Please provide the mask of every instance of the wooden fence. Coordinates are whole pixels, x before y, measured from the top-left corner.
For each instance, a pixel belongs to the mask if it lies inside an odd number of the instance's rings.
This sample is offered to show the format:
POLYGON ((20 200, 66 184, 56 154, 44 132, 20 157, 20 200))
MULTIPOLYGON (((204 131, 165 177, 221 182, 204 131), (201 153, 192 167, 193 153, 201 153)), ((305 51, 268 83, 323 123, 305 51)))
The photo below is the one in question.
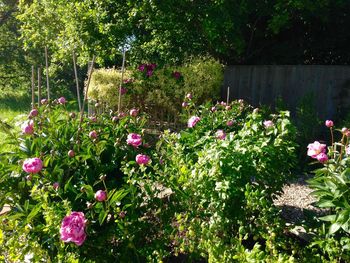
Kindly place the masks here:
POLYGON ((293 114, 301 99, 312 94, 314 101, 316 111, 321 119, 334 118, 345 114, 350 108, 350 66, 303 65, 267 65, 255 66, 227 66, 225 73, 224 84, 222 90, 222 98, 226 99, 227 87, 230 87, 230 100, 243 98, 256 107, 262 104, 274 106, 277 98, 281 98, 286 106, 290 109, 293 114))

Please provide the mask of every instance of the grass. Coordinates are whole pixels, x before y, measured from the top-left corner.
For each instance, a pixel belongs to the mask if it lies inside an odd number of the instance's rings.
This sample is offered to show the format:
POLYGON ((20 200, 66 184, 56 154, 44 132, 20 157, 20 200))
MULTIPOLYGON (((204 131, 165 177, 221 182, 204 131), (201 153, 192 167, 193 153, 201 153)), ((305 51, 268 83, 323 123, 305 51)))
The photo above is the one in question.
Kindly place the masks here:
MULTIPOLYGON (((18 116, 22 114, 26 114, 30 110, 31 104, 31 100, 29 92, 25 90, 9 90, 0 90, 0 120, 8 124, 13 127, 16 127, 16 123, 18 120, 18 116)), ((8 148, 5 143, 7 136, 5 132, 0 129, 0 153, 8 148)))

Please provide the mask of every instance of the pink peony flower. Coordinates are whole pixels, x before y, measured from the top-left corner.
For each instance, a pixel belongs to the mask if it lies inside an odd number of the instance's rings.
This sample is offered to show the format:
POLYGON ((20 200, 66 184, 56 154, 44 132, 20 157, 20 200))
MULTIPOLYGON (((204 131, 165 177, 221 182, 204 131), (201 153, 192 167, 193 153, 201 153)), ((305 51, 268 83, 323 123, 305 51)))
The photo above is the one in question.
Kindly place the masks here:
POLYGON ((89 137, 92 139, 96 139, 97 137, 97 132, 94 130, 89 133, 89 137))
POLYGON ((25 172, 29 173, 33 173, 33 174, 37 173, 41 171, 43 166, 42 160, 38 158, 29 158, 24 161, 22 167, 25 172))
POLYGON ((189 128, 193 128, 200 120, 201 119, 197 116, 192 116, 188 121, 188 126, 189 128))
POLYGON ((123 87, 121 87, 120 90, 121 95, 123 95, 127 93, 127 88, 123 87))
POLYGON ((28 122, 30 123, 24 123, 21 127, 22 132, 27 135, 30 135, 34 133, 34 131, 33 122, 28 122))
POLYGON ((226 123, 227 126, 232 126, 234 123, 234 121, 232 120, 228 120, 226 123))
POLYGON ((107 199, 107 195, 106 191, 100 190, 98 190, 95 194, 95 198, 97 201, 102 202, 106 200, 107 199))
POLYGON ((130 78, 129 79, 125 79, 123 82, 126 84, 131 83, 133 83, 134 80, 130 78))
POLYGON ((81 246, 84 242, 86 238, 85 227, 86 229, 86 220, 83 212, 74 212, 74 211, 69 215, 64 217, 64 218, 61 224, 60 233, 60 237, 62 241, 67 242, 74 242, 76 245, 81 246))
POLYGON ((118 118, 121 119, 126 116, 126 113, 122 112, 121 111, 118 115, 118 118))
POLYGON ((146 76, 149 77, 153 75, 153 70, 147 70, 146 76))
POLYGON ((66 99, 64 97, 60 97, 58 100, 58 103, 61 104, 65 104, 66 103, 66 99))
POLYGON ((143 72, 145 70, 146 66, 146 64, 140 64, 138 68, 139 71, 143 72))
POLYGON ((321 153, 325 153, 326 151, 326 144, 321 144, 317 141, 316 141, 313 143, 308 145, 307 148, 308 148, 307 155, 315 159, 321 153))
POLYGON ((95 122, 97 122, 97 117, 95 116, 91 116, 89 117, 90 121, 95 122))
POLYGON ((193 97, 191 93, 188 93, 186 96, 187 99, 191 100, 193 97))
POLYGON ((147 165, 150 161, 150 157, 146 155, 142 154, 138 154, 136 157, 136 162, 140 165, 147 165))
POLYGON ((52 183, 54 184, 52 185, 54 190, 57 191, 59 187, 60 186, 58 182, 54 182, 56 183, 52 183))
POLYGON ((350 145, 348 145, 345 150, 347 155, 350 155, 350 145))
POLYGON ((184 108, 188 107, 189 104, 187 102, 183 102, 182 105, 183 109, 184 108))
POLYGON ((68 152, 68 156, 71 158, 72 158, 76 155, 75 154, 74 150, 69 150, 68 152))
POLYGON ((178 80, 181 76, 181 73, 177 71, 176 71, 172 73, 172 76, 176 79, 178 80))
POLYGON ((40 112, 36 109, 32 109, 29 114, 30 117, 36 117, 39 113, 40 112))
POLYGON ((324 163, 328 161, 328 157, 325 153, 321 153, 317 155, 316 158, 319 162, 324 163))
POLYGON ((130 116, 135 117, 137 116, 139 111, 136 109, 134 108, 130 110, 130 116))
POLYGON ((48 100, 44 98, 45 99, 41 99, 41 104, 44 105, 48 104, 48 100))
POLYGON ((274 123, 270 120, 265 120, 263 123, 265 127, 266 128, 270 128, 274 126, 274 123))
POLYGON ((331 120, 326 120, 325 122, 325 126, 329 128, 333 127, 334 125, 333 121, 331 120))
POLYGON ((226 137, 226 133, 222 130, 217 130, 216 134, 216 138, 222 140, 224 140, 226 137))
POLYGON ((132 133, 128 135, 127 139, 127 143, 128 145, 132 145, 133 147, 137 147, 141 145, 142 143, 142 139, 141 135, 134 133, 132 133))

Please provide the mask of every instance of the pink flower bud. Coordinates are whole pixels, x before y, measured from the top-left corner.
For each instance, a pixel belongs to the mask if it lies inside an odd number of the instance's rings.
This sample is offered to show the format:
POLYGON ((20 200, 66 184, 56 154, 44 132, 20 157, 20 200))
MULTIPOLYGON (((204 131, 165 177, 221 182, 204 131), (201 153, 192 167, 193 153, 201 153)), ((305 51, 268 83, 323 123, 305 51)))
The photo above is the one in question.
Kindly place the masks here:
POLYGON ((136 162, 140 165, 147 165, 150 161, 150 157, 146 155, 142 154, 138 154, 136 157, 136 162))
POLYGON ((59 187, 60 186, 58 182, 54 182, 56 183, 52 183, 54 184, 52 185, 54 190, 57 191, 59 187))
POLYGON ((343 127, 341 131, 344 135, 345 134, 348 132, 348 128, 344 127, 343 127))
POLYGON ((107 194, 106 192, 102 190, 98 190, 95 194, 95 198, 97 201, 102 202, 106 200, 107 198, 107 194))
POLYGON ((29 158, 24 161, 22 167, 25 172, 35 174, 41 171, 43 166, 41 159, 37 158, 29 158))
POLYGON ((132 146, 135 147, 139 147, 142 143, 142 139, 141 135, 134 133, 132 133, 128 135, 127 140, 127 144, 132 146))
POLYGON ((217 110, 215 106, 211 107, 211 112, 215 112, 217 110))
POLYGON ((118 114, 118 118, 121 119, 127 115, 123 112, 121 112, 118 114))
POLYGON ((138 115, 138 110, 136 109, 131 109, 130 112, 130 116, 135 117, 138 115))
POLYGON ((188 93, 186 96, 187 99, 191 100, 193 97, 191 93, 188 93))
POLYGON ((231 106, 227 105, 225 108, 227 111, 230 110, 231 110, 231 106))
POLYGON ((222 101, 219 103, 223 106, 224 106, 228 105, 223 101, 222 101))
POLYGON ((127 88, 123 87, 121 87, 120 90, 121 95, 123 95, 127 93, 127 88))
POLYGON ((97 117, 95 116, 91 116, 89 117, 90 121, 95 122, 97 122, 97 117))
POLYGON ((270 128, 274 126, 274 123, 270 120, 265 120, 267 121, 263 121, 265 122, 263 123, 265 127, 266 128, 268 128, 266 129, 270 128))
POLYGON ((325 153, 321 153, 317 155, 316 158, 319 162, 324 163, 328 161, 328 157, 325 153))
POLYGON ((326 120, 325 122, 325 126, 329 128, 333 127, 334 125, 333 121, 331 120, 326 120))
POLYGON ((66 99, 64 97, 60 97, 58 100, 58 103, 61 104, 65 104, 66 103, 66 99))
POLYGON ((68 156, 71 158, 72 158, 76 155, 75 154, 74 150, 69 150, 68 152, 68 156))
POLYGON ((217 130, 216 134, 216 138, 222 140, 224 140, 226 137, 226 133, 222 130, 217 130))
POLYGON ((113 116, 112 119, 113 122, 117 122, 118 121, 118 117, 117 116, 113 116))
POLYGON ((28 135, 30 135, 34 133, 34 131, 33 122, 28 122, 30 123, 24 123, 21 127, 21 131, 22 129, 23 134, 28 135))
POLYGON ((36 117, 39 113, 40 112, 36 109, 32 109, 29 114, 30 117, 36 117))
POLYGON ((183 109, 184 108, 188 107, 189 104, 187 102, 183 102, 182 105, 183 109))
POLYGON ((89 137, 92 139, 96 139, 97 137, 97 132, 94 130, 89 133, 89 137))
POLYGON ((48 100, 44 98, 45 99, 41 99, 41 101, 40 101, 42 105, 44 105, 48 104, 48 100))
POLYGON ((189 128, 193 128, 200 120, 201 119, 197 116, 192 116, 188 121, 188 126, 189 128))
POLYGON ((227 126, 232 126, 234 123, 234 121, 232 120, 228 120, 226 123, 227 126))

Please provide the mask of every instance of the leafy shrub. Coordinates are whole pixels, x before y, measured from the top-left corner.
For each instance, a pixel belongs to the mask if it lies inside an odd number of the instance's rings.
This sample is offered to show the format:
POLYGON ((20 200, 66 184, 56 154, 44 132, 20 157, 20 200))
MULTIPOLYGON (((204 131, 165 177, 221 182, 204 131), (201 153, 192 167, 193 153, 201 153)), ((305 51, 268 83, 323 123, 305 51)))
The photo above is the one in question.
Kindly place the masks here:
MULTIPOLYGON (((149 178, 151 186, 155 182, 171 192, 159 213, 158 217, 162 225, 174 226, 164 230, 169 238, 169 242, 175 254, 187 253, 195 257, 209 258, 209 262, 241 262, 249 253, 252 258, 260 259, 270 257, 270 252, 276 257, 290 258, 286 255, 280 255, 271 233, 276 229, 281 229, 281 224, 278 220, 277 212, 272 208, 272 193, 281 190, 282 185, 290 175, 289 171, 295 163, 295 146, 293 142, 295 131, 289 120, 287 111, 276 115, 270 115, 253 111, 240 100, 231 105, 219 104, 214 107, 203 106, 198 113, 194 108, 188 109, 193 116, 188 123, 191 128, 179 133, 165 133, 157 145, 161 162, 152 174, 139 174, 140 178, 149 178), (248 252, 244 241, 254 237, 256 245, 253 251, 248 252), (227 126, 229 120, 235 121, 233 125, 227 126), (266 246, 266 255, 262 246, 266 246), (262 240, 260 246, 258 240, 262 240)), ((156 198, 163 192, 158 188, 150 187, 147 191, 148 198, 156 198)))
MULTIPOLYGON (((171 114, 175 118, 181 111, 181 102, 186 93, 192 92, 193 96, 193 101, 197 104, 201 104, 208 100, 214 100, 218 98, 221 84, 223 79, 223 66, 216 60, 212 58, 196 58, 181 66, 166 66, 162 68, 154 64, 141 64, 134 72, 127 71, 124 86, 126 93, 122 98, 122 106, 127 108, 132 106, 136 106, 149 113, 154 115, 160 112, 171 114)), ((91 86, 89 92, 89 97, 107 105, 110 109, 116 109, 118 102, 120 80, 121 76, 120 72, 112 69, 101 69, 94 72, 91 82, 91 86)))

